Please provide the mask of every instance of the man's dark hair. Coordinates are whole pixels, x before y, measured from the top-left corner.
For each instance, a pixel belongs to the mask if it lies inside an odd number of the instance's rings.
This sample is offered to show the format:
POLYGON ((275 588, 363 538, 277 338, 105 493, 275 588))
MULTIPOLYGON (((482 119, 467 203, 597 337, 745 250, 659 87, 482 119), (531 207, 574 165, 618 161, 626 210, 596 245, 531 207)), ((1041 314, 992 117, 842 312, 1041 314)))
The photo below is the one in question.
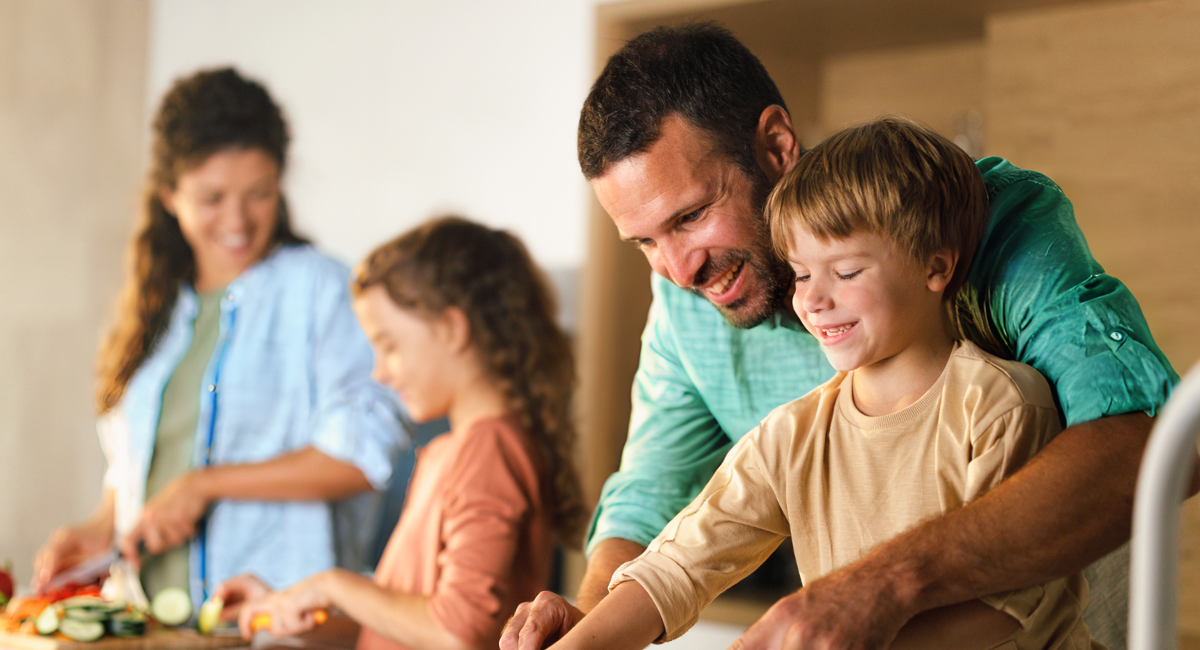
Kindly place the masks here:
POLYGON ((780 92, 759 60, 728 30, 708 21, 675 27, 659 27, 637 36, 610 58, 592 88, 581 111, 578 135, 578 158, 585 177, 590 180, 602 176, 612 164, 647 150, 658 139, 663 119, 674 113, 711 135, 716 146, 752 178, 762 174, 753 149, 760 113, 772 104, 786 108, 780 92))

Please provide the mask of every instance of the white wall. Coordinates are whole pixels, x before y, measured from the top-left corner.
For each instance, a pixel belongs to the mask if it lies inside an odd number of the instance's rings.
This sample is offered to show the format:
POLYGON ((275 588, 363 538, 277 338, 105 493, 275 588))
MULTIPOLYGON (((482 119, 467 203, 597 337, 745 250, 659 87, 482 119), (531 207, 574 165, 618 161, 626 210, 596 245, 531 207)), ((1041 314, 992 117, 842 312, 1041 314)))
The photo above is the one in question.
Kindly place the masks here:
POLYGON ((525 240, 537 262, 550 269, 575 269, 584 262, 587 188, 575 160, 575 130, 579 110, 592 78, 593 0, 428 1, 346 0, 208 0, 156 0, 153 4, 148 89, 148 115, 173 79, 201 67, 231 64, 264 82, 289 115, 294 141, 286 189, 300 228, 324 249, 351 264, 376 245, 436 212, 450 211, 514 231, 525 240))

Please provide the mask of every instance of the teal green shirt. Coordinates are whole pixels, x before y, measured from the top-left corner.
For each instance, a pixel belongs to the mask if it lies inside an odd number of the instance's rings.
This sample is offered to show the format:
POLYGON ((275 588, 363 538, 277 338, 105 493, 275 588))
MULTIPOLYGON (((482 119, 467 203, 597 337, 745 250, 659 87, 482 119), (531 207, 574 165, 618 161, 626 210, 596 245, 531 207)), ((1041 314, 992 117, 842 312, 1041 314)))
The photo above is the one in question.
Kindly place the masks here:
MULTIPOLYGON (((1119 280, 1107 275, 1092 257, 1065 194, 1048 178, 995 157, 977 162, 989 190, 990 221, 956 304, 964 334, 992 353, 1029 364, 1048 378, 1067 425, 1140 410, 1155 415, 1180 379, 1155 343, 1135 298, 1119 280)), ((708 481, 730 447, 776 407, 806 393, 834 375, 819 346, 794 317, 778 314, 753 329, 734 329, 708 301, 655 275, 651 283, 654 297, 643 338, 639 366, 634 380, 630 429, 619 471, 607 479, 588 535, 588 553, 601 540, 616 537, 647 545, 708 481)))

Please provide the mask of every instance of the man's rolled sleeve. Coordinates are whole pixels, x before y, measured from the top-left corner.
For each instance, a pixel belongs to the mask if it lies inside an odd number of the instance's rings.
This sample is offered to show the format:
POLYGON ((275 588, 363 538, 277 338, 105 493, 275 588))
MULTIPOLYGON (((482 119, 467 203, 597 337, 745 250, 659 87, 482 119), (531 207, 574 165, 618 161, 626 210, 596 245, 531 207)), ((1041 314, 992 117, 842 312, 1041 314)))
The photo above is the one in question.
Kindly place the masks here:
POLYGON ((1106 274, 1091 254, 1076 221, 1070 201, 1056 184, 1041 174, 1017 168, 1003 160, 991 158, 978 163, 988 187, 992 215, 988 232, 970 268, 969 283, 987 293, 985 300, 1005 345, 1015 359, 1032 366, 1048 378, 1068 426, 1102 417, 1140 411, 1155 416, 1180 379, 1154 341, 1137 300, 1119 280, 1106 274))
POLYGON ((632 391, 632 407, 629 438, 624 448, 620 469, 606 481, 588 533, 587 552, 589 556, 600 540, 618 538, 646 545, 698 494, 723 459, 731 444, 688 378, 676 352, 666 311, 656 295, 643 335, 640 360, 632 391))

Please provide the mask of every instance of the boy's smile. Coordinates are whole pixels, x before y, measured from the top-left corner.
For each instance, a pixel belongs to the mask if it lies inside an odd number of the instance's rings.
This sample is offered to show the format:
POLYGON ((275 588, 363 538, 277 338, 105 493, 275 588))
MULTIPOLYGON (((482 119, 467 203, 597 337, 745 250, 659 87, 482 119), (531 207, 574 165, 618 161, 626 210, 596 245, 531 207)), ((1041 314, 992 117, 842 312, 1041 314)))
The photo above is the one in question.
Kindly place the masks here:
POLYGON ((793 306, 802 323, 818 340, 834 369, 844 371, 896 360, 926 337, 944 335, 940 286, 929 282, 929 271, 888 240, 872 233, 855 233, 845 238, 821 241, 798 226, 788 258, 797 275, 793 306))

